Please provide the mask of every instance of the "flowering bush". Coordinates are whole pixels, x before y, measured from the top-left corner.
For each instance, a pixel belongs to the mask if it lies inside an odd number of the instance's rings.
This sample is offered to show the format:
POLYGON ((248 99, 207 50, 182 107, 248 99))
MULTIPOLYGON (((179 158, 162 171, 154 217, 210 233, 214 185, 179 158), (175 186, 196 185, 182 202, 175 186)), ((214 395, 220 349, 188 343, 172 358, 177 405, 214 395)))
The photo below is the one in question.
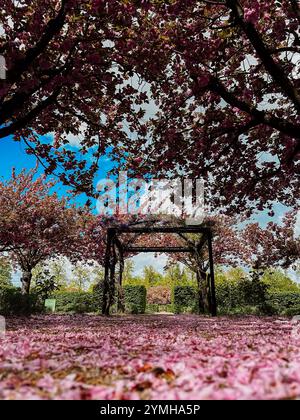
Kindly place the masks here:
POLYGON ((244 399, 295 399, 300 397, 300 352, 296 334, 292 335, 293 325, 288 319, 276 318, 222 318, 214 319, 190 315, 176 316, 133 316, 106 318, 98 316, 69 316, 47 315, 23 319, 11 318, 7 320, 7 334, 0 338, 0 399, 174 399, 225 399, 229 400, 244 399))
POLYGON ((160 286, 153 286, 155 287, 150 287, 147 292, 147 301, 149 304, 158 305, 166 305, 171 304, 171 291, 170 287, 160 286))

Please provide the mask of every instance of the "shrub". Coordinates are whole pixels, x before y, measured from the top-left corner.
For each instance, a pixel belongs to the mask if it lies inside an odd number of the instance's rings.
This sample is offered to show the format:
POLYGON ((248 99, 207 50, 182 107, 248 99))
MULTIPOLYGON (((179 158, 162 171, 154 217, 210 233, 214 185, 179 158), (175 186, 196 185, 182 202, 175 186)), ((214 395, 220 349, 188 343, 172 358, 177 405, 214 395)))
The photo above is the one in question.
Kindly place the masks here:
POLYGON ((243 306, 245 304, 243 295, 237 282, 226 281, 221 283, 222 284, 216 283, 216 298, 218 307, 222 307, 224 311, 234 308, 243 306))
MULTIPOLYGON (((300 308, 300 293, 296 292, 288 292, 284 293, 281 292, 277 293, 270 293, 267 301, 269 305, 273 307, 277 314, 284 315, 289 315, 293 316, 300 308)), ((299 311, 296 315, 300 313, 299 311)))
POLYGON ((52 294, 60 289, 60 287, 58 284, 54 275, 51 275, 50 271, 47 269, 43 270, 41 270, 37 273, 37 277, 35 286, 33 290, 36 294, 40 296, 41 300, 45 301, 52 294))
POLYGON ((146 302, 147 292, 145 286, 139 285, 135 286, 124 286, 125 306, 126 312, 128 312, 134 314, 141 314, 145 313, 146 307, 146 302))
POLYGON ((299 306, 295 306, 290 308, 285 309, 287 310, 282 311, 281 315, 290 316, 295 316, 300 315, 300 304, 299 306))
POLYGON ((174 308, 172 304, 161 305, 159 304, 147 304, 146 311, 148 313, 154 313, 165 312, 174 313, 174 308))
POLYGON ((147 300, 148 304, 166 305, 171 304, 172 298, 171 290, 169 287, 161 286, 156 286, 154 287, 150 287, 147 292, 147 300))
POLYGON ((95 304, 97 305, 99 311, 103 310, 102 309, 103 301, 103 295, 104 287, 103 281, 98 283, 93 287, 93 295, 95 300, 95 304))
POLYGON ((197 291, 194 287, 190 286, 175 286, 173 290, 173 294, 172 296, 174 312, 177 313, 193 312, 197 311, 198 302, 197 301, 197 291))
POLYGON ((79 313, 85 313, 100 312, 101 308, 97 299, 94 294, 86 292, 58 292, 52 296, 56 301, 56 311, 64 313, 70 312, 79 313))
POLYGON ((0 289, 0 314, 5 316, 12 315, 16 315, 20 316, 25 315, 29 315, 33 313, 37 313, 42 312, 43 308, 43 304, 41 300, 37 294, 33 293, 27 295, 23 295, 20 289, 12 287, 4 287, 0 289))

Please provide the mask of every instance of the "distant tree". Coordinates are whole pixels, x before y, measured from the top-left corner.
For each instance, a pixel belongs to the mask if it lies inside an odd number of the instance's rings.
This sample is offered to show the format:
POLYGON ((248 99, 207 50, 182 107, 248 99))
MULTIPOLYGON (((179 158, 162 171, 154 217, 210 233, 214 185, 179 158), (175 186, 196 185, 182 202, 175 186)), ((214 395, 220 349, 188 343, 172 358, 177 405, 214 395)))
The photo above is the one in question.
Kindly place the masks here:
POLYGON ((72 273, 72 279, 69 286, 71 288, 80 292, 86 291, 89 287, 93 280, 91 267, 86 266, 82 264, 79 263, 73 268, 72 273))
POLYGON ((123 281, 126 283, 130 283, 130 282, 134 277, 134 273, 135 265, 133 261, 131 260, 126 260, 124 266, 123 277, 123 281))
POLYGON ((68 284, 68 279, 65 267, 66 262, 62 259, 54 259, 37 265, 32 272, 32 286, 35 287, 39 278, 40 278, 42 273, 47 272, 50 276, 54 278, 55 282, 61 290, 67 288, 68 284))
POLYGON ((284 271, 280 270, 274 270, 270 269, 266 271, 262 277, 262 281, 266 284, 268 285, 268 290, 271 292, 300 292, 300 285, 293 281, 284 271))
POLYGON ((172 287, 176 285, 186 285, 195 281, 195 273, 185 267, 180 265, 179 263, 175 263, 170 259, 171 264, 167 267, 164 276, 164 282, 172 287))
POLYGON ((48 267, 49 270, 51 275, 54 276, 56 282, 60 287, 62 289, 66 287, 68 283, 68 278, 67 273, 65 267, 65 260, 63 259, 54 259, 49 262, 48 267))
POLYGON ((8 259, 4 257, 0 257, 0 287, 3 286, 11 286, 12 284, 12 268, 10 263, 8 259))
POLYGON ((35 284, 33 290, 38 294, 42 301, 43 300, 47 299, 51 294, 52 293, 60 289, 60 285, 58 284, 54 275, 51 275, 51 271, 46 268, 45 270, 41 269, 40 271, 36 273, 35 284))
POLYGON ((163 278, 163 275, 156 270, 152 265, 151 265, 144 267, 143 275, 144 281, 148 288, 149 287, 158 285, 162 282, 163 278))

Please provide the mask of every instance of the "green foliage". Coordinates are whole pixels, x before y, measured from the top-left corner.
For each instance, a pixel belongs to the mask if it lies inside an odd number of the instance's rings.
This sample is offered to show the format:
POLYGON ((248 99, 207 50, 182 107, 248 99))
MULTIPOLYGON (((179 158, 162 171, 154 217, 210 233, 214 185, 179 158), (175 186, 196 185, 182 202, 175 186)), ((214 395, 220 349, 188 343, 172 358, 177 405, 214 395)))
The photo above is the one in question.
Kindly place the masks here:
POLYGON ((153 266, 146 266, 143 273, 144 283, 147 288, 162 284, 163 279, 163 275, 161 273, 157 272, 153 266))
POLYGON ((289 316, 291 317, 295 316, 300 315, 300 304, 299 306, 295 306, 295 307, 288 308, 281 313, 281 315, 289 316))
POLYGON ((195 312, 195 311, 197 307, 197 289, 191 286, 175 286, 173 289, 172 298, 173 308, 175 313, 178 313, 195 312))
POLYGON ((290 292, 282 293, 270 293, 268 299, 268 304, 273 307, 277 314, 282 315, 300 315, 300 292, 290 292))
POLYGON ((134 274, 134 262, 131 260, 126 260, 125 263, 123 274, 123 284, 131 284, 131 282, 135 279, 134 274))
POLYGON ((42 312, 43 308, 42 302, 38 295, 34 293, 30 293, 29 295, 23 295, 20 289, 12 287, 4 287, 0 289, 0 314, 5 316, 12 315, 22 316, 42 312))
POLYGON ((90 268, 81 264, 78 264, 74 267, 72 272, 73 276, 72 280, 70 284, 70 288, 74 289, 74 291, 82 292, 86 291, 89 287, 91 282, 91 272, 90 268))
POLYGON ((0 288, 3 287, 7 287, 12 286, 12 269, 10 264, 7 258, 3 257, 0 257, 0 288))
POLYGON ((274 309, 268 304, 268 285, 261 280, 261 273, 257 272, 253 272, 249 278, 242 269, 231 269, 227 273, 219 272, 216 279, 216 295, 219 312, 223 314, 234 314, 236 313, 243 314, 247 313, 252 314, 270 314, 274 313, 274 309))
POLYGON ((242 286, 241 284, 243 280, 228 276, 228 273, 219 272, 216 278, 216 296, 218 307, 224 312, 231 310, 232 308, 239 307, 245 305, 243 293, 241 293, 242 286))
POLYGON ((174 308, 173 304, 168 304, 164 305, 160 304, 147 304, 146 309, 146 313, 158 313, 163 312, 174 313, 174 308))
POLYGON ((70 312, 77 313, 89 313, 100 312, 101 308, 94 294, 86 292, 59 292, 52 295, 53 298, 56 299, 56 312, 66 313, 70 312))
POLYGON ((197 284, 196 278, 196 274, 190 270, 185 267, 181 267, 180 264, 173 264, 166 270, 164 278, 164 284, 168 286, 169 286, 172 290, 174 286, 196 286, 197 284))
POLYGON ((49 262, 48 266, 51 276, 53 276, 56 282, 60 289, 66 288, 68 283, 68 278, 67 273, 65 267, 66 261, 63 259, 57 259, 49 262))
POLYGON ((40 270, 39 273, 36 273, 35 285, 33 289, 33 292, 37 294, 40 298, 40 299, 44 301, 45 300, 54 292, 60 290, 60 286, 56 281, 55 275, 51 275, 50 271, 47 269, 44 270, 40 270))
POLYGON ((54 259, 37 265, 32 271, 32 287, 35 288, 37 284, 41 282, 41 278, 46 279, 45 273, 52 278, 52 282, 56 284, 59 290, 66 290, 68 283, 67 273, 65 268, 66 262, 64 259, 54 259))
POLYGON ((98 312, 102 310, 103 300, 104 282, 102 281, 104 280, 100 281, 95 285, 93 287, 93 294, 95 302, 98 308, 98 312))
POLYGON ((125 306, 126 312, 132 313, 135 314, 141 314, 145 313, 146 307, 146 303, 147 291, 145 286, 139 285, 141 286, 124 286, 125 306))
POLYGON ((262 281, 268 286, 268 290, 270 293, 285 292, 296 292, 300 293, 300 289, 299 285, 288 277, 283 271, 277 270, 267 270, 262 277, 262 281))

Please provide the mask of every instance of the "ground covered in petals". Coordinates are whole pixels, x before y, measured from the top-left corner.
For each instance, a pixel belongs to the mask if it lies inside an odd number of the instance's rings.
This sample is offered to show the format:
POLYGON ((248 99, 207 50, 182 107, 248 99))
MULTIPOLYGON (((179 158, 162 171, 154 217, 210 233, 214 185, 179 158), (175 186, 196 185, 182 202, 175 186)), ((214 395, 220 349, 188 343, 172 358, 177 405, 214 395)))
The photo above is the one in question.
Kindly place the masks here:
POLYGON ((50 315, 27 318, 12 318, 7 320, 7 334, 0 336, 0 399, 174 399, 298 399, 300 395, 300 347, 293 329, 293 325, 289 319, 248 317, 242 318, 222 318, 214 319, 190 315, 176 316, 160 315, 154 316, 130 316, 106 318, 99 316, 64 316, 50 315))

